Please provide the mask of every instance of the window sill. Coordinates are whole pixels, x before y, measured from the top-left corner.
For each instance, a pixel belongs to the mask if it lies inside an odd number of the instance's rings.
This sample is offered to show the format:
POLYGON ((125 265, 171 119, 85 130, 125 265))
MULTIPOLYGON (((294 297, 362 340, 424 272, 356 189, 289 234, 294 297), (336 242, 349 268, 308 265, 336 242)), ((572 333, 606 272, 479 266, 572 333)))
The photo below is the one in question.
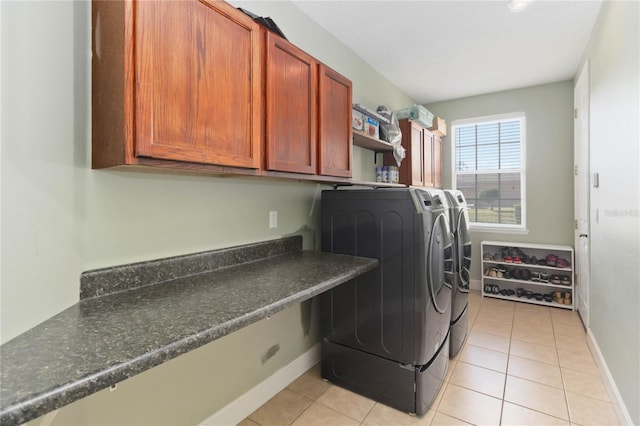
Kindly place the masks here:
POLYGON ((509 234, 529 235, 529 230, 525 228, 519 227, 490 226, 486 226, 470 224, 470 230, 476 232, 496 233, 509 234))

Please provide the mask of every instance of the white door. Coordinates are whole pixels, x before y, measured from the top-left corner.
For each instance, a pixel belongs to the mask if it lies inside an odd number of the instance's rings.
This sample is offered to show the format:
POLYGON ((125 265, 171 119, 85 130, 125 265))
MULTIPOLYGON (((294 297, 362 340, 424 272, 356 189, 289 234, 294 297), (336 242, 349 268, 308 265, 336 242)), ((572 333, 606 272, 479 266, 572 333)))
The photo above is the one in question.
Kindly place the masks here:
POLYGON ((574 106, 575 110, 574 119, 574 183, 575 247, 576 295, 574 295, 576 305, 585 327, 589 328, 590 284, 590 245, 589 238, 590 232, 589 219, 590 201, 589 134, 589 61, 587 60, 577 80, 574 91, 574 106))

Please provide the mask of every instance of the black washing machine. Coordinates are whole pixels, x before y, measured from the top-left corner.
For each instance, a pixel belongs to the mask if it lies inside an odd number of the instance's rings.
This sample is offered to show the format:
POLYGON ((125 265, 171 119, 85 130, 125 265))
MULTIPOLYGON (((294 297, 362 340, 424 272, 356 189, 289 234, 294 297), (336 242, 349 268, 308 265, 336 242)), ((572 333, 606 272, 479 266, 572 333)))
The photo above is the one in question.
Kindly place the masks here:
POLYGON ((373 270, 322 294, 320 300, 322 343, 322 377, 340 386, 400 410, 419 415, 426 413, 434 401, 443 383, 449 362, 449 337, 452 285, 454 281, 453 243, 449 225, 448 205, 443 191, 412 188, 381 188, 377 189, 322 191, 322 251, 376 258, 380 261, 379 266, 373 270))

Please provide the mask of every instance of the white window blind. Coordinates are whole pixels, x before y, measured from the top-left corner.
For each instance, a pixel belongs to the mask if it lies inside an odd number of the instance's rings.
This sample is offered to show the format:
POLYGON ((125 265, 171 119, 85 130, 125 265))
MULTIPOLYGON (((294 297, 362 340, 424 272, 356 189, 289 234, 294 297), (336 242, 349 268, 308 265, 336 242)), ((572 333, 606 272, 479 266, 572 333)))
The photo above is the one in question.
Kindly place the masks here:
POLYGON ((453 141, 455 150, 454 163, 454 177, 455 187, 463 192, 469 207, 470 220, 473 226, 505 229, 525 229, 524 171, 525 118, 523 113, 454 121, 452 125, 453 141))

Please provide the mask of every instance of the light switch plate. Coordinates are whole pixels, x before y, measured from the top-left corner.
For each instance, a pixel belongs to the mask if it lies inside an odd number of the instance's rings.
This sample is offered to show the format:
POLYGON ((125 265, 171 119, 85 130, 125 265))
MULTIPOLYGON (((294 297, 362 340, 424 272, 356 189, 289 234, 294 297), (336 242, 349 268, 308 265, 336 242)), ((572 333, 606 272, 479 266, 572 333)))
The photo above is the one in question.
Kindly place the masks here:
POLYGON ((278 226, 278 212, 276 211, 270 211, 269 214, 269 227, 270 229, 277 228, 278 226))

